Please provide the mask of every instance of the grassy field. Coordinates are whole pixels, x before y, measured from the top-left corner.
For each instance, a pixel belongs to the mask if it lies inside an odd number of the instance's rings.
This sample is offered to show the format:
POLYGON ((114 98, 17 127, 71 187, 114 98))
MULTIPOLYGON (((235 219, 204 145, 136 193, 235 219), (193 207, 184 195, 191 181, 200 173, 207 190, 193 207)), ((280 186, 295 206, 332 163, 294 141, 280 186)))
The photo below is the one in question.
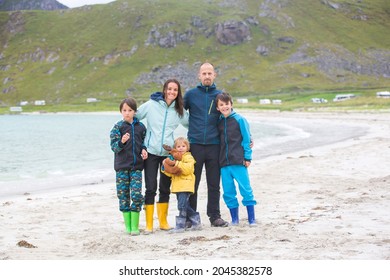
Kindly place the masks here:
MULTIPOLYGON (((46 100, 48 105, 43 108, 25 107, 24 111, 82 111, 116 109, 116 103, 129 92, 140 102, 147 99, 150 93, 161 88, 161 81, 157 78, 140 82, 139 78, 146 74, 159 76, 158 70, 167 66, 178 70, 171 75, 179 75, 185 71, 177 65, 185 64, 190 70, 197 69, 196 63, 208 60, 215 64, 219 74, 216 82, 233 95, 252 99, 248 106, 259 107, 257 99, 269 97, 282 100, 281 111, 314 106, 339 107, 339 104, 311 104, 310 97, 317 95, 331 100, 337 91, 356 91, 363 96, 373 94, 380 88, 388 91, 390 80, 386 75, 354 73, 347 68, 322 70, 317 63, 285 62, 305 48, 305 55, 313 59, 324 53, 331 53, 340 60, 347 57, 349 64, 363 66, 377 63, 370 60, 371 50, 390 52, 390 22, 388 18, 390 5, 388 0, 354 1, 333 0, 343 7, 337 10, 329 7, 321 1, 280 1, 283 5, 274 1, 243 0, 238 2, 219 0, 206 1, 201 5, 195 0, 172 1, 168 0, 139 1, 135 0, 118 0, 110 4, 58 11, 40 11, 0 12, 0 106, 3 113, 23 100, 46 100), (223 45, 216 39, 215 26, 229 20, 247 22, 251 18, 255 23, 246 23, 250 29, 250 38, 240 45, 223 45), (175 47, 162 47, 156 43, 146 43, 155 30, 164 37, 171 32, 178 38, 188 34, 188 41, 177 40, 175 47), (269 48, 269 55, 261 55, 256 51, 259 46, 269 48), (86 104, 87 97, 95 97, 102 101, 97 104, 86 104), (266 11, 265 2, 272 11, 273 16, 259 16, 266 11), (294 38, 294 44, 280 41, 283 37, 294 38), (365 15, 365 20, 353 19, 357 15, 365 15), (194 14, 201 24, 195 27, 194 14)), ((359 98, 357 106, 383 107, 377 101, 359 98)), ((182 81, 183 88, 194 85, 182 81)))
MULTIPOLYGON (((261 99, 268 99, 273 100, 277 99, 283 102, 280 104, 259 104, 259 97, 249 96, 241 96, 238 98, 247 98, 249 102, 244 104, 237 102, 237 97, 234 97, 234 107, 242 109, 268 110, 289 111, 390 111, 390 98, 376 98, 376 91, 372 90, 368 91, 328 92, 299 93, 277 94, 273 94, 262 96, 261 99), (349 100, 334 102, 333 99, 337 94, 347 94, 352 92, 356 97, 349 100), (323 98, 328 100, 328 103, 312 103, 311 98, 323 98)), ((24 113, 45 113, 68 112, 90 112, 119 111, 118 106, 120 99, 117 103, 112 100, 101 101, 93 103, 87 103, 86 100, 81 100, 77 103, 71 104, 36 106, 31 104, 22 107, 24 113)), ((9 107, 0 107, 0 114, 11 114, 9 107)))

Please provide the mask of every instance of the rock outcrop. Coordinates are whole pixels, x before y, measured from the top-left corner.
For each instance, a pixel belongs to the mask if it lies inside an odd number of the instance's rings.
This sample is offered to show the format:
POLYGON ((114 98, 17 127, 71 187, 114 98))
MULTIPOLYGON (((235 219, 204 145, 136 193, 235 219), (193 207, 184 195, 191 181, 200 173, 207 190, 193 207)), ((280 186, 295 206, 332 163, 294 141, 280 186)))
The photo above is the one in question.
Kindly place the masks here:
POLYGON ((21 10, 49 10, 68 9, 68 7, 54 0, 14 0, 10 1, 4 0, 0 0, 0 10, 6 11, 21 10))

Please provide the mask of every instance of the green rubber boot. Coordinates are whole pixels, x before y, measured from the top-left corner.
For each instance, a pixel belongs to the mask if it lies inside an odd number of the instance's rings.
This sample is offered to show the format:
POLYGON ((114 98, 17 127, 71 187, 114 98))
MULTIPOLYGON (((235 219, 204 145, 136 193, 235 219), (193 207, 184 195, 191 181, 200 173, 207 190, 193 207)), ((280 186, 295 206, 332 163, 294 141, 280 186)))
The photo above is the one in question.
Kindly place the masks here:
POLYGON ((133 235, 140 235, 139 226, 139 217, 140 213, 138 212, 133 212, 132 210, 131 215, 131 229, 130 234, 133 235))
POLYGON ((124 221, 126 229, 126 232, 131 233, 131 215, 130 213, 132 212, 122 212, 123 214, 124 221))

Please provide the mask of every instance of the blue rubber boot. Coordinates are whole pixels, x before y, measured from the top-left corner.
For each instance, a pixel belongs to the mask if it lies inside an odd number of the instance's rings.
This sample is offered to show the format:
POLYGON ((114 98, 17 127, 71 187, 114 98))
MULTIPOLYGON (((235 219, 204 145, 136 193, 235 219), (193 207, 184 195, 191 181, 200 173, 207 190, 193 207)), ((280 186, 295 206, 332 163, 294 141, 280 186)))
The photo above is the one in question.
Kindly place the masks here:
POLYGON ((254 205, 248 205, 250 206, 246 206, 248 215, 248 220, 250 228, 251 227, 255 227, 257 226, 256 222, 255 217, 254 205))
POLYGON ((237 207, 235 208, 229 208, 232 219, 231 225, 236 226, 239 224, 239 208, 237 207))
POLYGON ((169 233, 181 233, 185 231, 185 227, 186 219, 185 217, 177 216, 176 217, 176 226, 175 228, 170 230, 169 233))
POLYGON ((189 217, 189 221, 190 220, 192 225, 191 228, 188 229, 193 230, 201 230, 202 227, 199 213, 197 211, 195 214, 189 217))

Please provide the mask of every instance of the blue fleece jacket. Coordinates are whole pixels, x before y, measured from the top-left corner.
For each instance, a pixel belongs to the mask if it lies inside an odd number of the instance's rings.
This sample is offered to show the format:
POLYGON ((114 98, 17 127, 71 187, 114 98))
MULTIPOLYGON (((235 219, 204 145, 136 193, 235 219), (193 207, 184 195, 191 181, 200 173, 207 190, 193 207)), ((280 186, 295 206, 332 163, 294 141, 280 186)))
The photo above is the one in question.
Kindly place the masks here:
POLYGON ((197 87, 187 91, 184 97, 184 108, 189 111, 189 116, 188 139, 190 143, 207 145, 212 144, 219 144, 220 142, 217 124, 220 114, 216 109, 215 98, 221 91, 217 89, 215 84, 209 86, 205 86, 199 83, 197 87))
POLYGON ((252 151, 250 147, 251 137, 249 125, 246 119, 240 115, 233 111, 230 115, 225 118, 222 114, 218 123, 218 127, 220 135, 221 142, 220 153, 220 160, 219 158, 220 167, 231 165, 243 165, 244 160, 247 161, 252 161, 252 151))

